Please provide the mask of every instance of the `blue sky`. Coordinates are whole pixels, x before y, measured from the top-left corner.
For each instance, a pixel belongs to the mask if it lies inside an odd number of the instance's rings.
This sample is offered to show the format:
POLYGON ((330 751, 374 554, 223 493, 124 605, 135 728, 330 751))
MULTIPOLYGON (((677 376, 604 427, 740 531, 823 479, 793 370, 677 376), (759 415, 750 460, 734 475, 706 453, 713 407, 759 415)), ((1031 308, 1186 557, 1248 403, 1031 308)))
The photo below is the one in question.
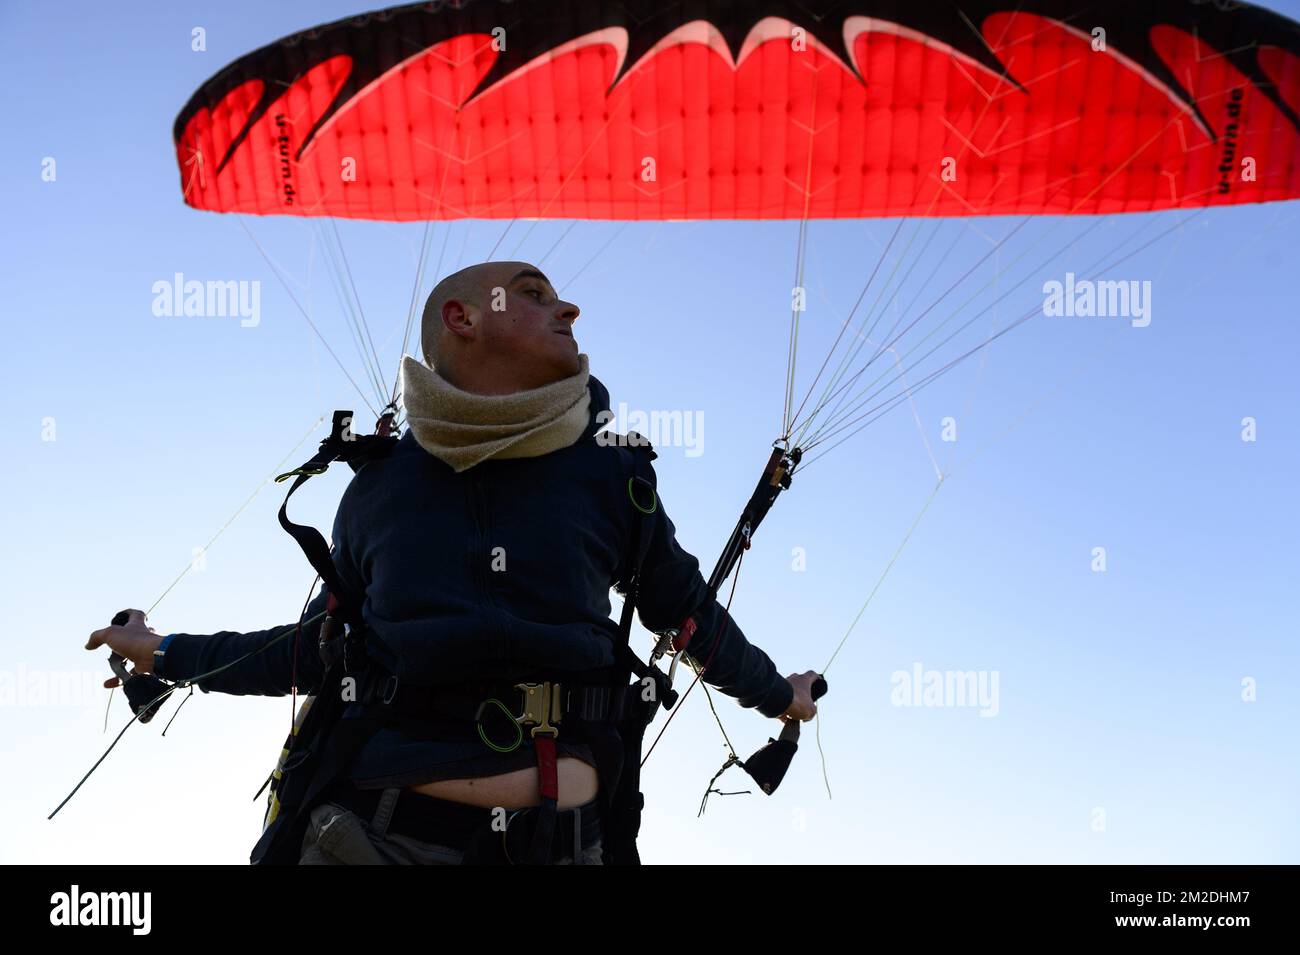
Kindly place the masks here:
MULTIPOLYGON (((647 766, 642 855, 648 862, 1297 862, 1296 608, 1297 331, 1293 272, 1300 235, 1296 203, 1203 212, 1115 269, 1111 277, 1152 282, 1152 323, 1039 317, 1006 335, 796 477, 746 557, 732 611, 784 672, 823 668, 878 581, 880 585, 828 674, 832 689, 780 793, 716 798, 697 820, 698 797, 726 754, 698 689, 647 766), (916 669, 997 674, 996 707, 898 706, 895 676, 916 669), (1241 440, 1245 417, 1257 421, 1257 440, 1241 440), (943 419, 955 418, 957 441, 943 441, 943 419)), ((11 787, 0 858, 9 862, 243 862, 260 829, 262 802, 251 799, 273 764, 290 717, 290 700, 196 694, 163 738, 161 720, 132 731, 56 820, 45 819, 129 716, 118 693, 104 735, 104 657, 80 647, 121 606, 149 607, 216 533, 201 570, 186 574, 150 616, 159 631, 256 630, 293 620, 313 575, 275 519, 280 489, 264 488, 220 531, 267 476, 309 456, 332 409, 361 403, 235 219, 192 211, 181 202, 169 133, 174 116, 196 85, 238 55, 293 30, 357 11, 341 2, 300 9, 232 1, 199 14, 169 6, 8 3, 0 11, 0 69, 11 91, 0 106, 8 147, 0 152, 6 348, 0 350, 7 466, 0 474, 9 537, 0 739, 21 785, 11 787), (152 285, 179 272, 188 278, 261 282, 261 322, 154 315, 152 285), (192 26, 207 28, 208 52, 190 51, 192 26), (57 181, 41 181, 43 158, 57 159, 57 181)), ((502 223, 439 224, 432 236, 446 272, 492 252, 537 261, 583 313, 576 332, 597 376, 631 409, 681 411, 703 421, 703 453, 660 447, 660 488, 683 544, 711 565, 780 429, 798 223, 502 223)), ((972 326, 972 344, 1041 302, 1041 284, 1185 221, 1184 213, 1108 220, 1037 220, 972 278, 973 311, 1008 293, 972 326), (1028 267, 1072 235, 1079 244, 1036 270, 1028 267)), ((798 372, 806 389, 895 222, 813 222, 798 372)), ((396 372, 421 226, 342 222, 339 228, 389 383, 396 372)), ((311 228, 299 220, 246 220, 354 377, 362 370, 311 228)), ((956 277, 1013 225, 1008 219, 944 223, 903 301, 956 277)), ((295 497, 296 515, 327 529, 347 472, 322 478, 295 497)), ((777 726, 718 697, 726 728, 744 757, 777 726)), ((1296 18, 1300 3, 1272 5, 1296 18)))

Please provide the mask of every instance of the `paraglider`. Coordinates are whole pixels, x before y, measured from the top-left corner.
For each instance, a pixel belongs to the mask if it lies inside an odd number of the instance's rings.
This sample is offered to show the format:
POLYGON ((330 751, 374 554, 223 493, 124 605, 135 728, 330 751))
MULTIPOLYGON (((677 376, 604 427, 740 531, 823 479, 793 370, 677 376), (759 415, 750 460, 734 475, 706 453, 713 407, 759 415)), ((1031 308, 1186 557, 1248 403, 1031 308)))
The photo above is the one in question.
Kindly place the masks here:
MULTIPOLYGON (((797 379, 798 306, 793 307, 782 419, 758 481, 706 586, 716 599, 773 503, 799 471, 965 360, 1042 312, 1037 306, 985 338, 959 339, 988 308, 969 316, 964 282, 1038 217, 1056 216, 1016 259, 1052 259, 1078 238, 1046 239, 1068 217, 1182 210, 1300 197, 1300 26, 1263 9, 1177 2, 1095 4, 1082 17, 1054 0, 940 7, 867 0, 831 4, 814 15, 796 3, 664 3, 637 21, 621 5, 481 2, 396 7, 307 30, 243 56, 200 87, 176 117, 174 136, 183 200, 196 209, 226 214, 432 222, 453 219, 767 219, 900 218, 885 253, 899 241, 905 262, 884 273, 886 253, 869 272, 853 313, 876 292, 855 326, 851 314, 809 383, 797 379), (918 283, 923 293, 904 304, 898 294, 925 256, 906 254, 919 238, 923 250, 937 233, 919 220, 998 215, 1019 217, 969 269, 918 283)), ((769 794, 780 782, 795 742, 785 735, 761 756, 727 761, 747 768, 769 794)), ((1173 218, 1146 241, 1116 249, 1077 278, 1089 282, 1185 222, 1173 218)), ((685 622, 657 642, 643 676, 668 654, 690 661, 691 627, 685 622)), ((375 397, 379 439, 402 426, 397 382, 375 397)), ((344 423, 337 418, 322 459, 295 472, 299 482, 342 454, 344 423)), ((802 287, 806 229, 801 227, 794 286, 802 287)), ((296 725, 275 778, 292 765, 296 725)), ((294 812, 317 794, 298 784, 294 812)), ((669 706, 678 697, 670 682, 657 684, 669 706)), ((322 706, 306 715, 317 723, 328 718, 322 706)))
POLYGON ((297 34, 242 57, 203 85, 179 113, 174 132, 186 203, 217 212, 403 220, 490 218, 736 219, 1132 212, 1295 198, 1300 35, 1295 24, 1262 8, 1178 2, 1091 4, 1081 12, 1058 0, 1011 4, 992 0, 957 5, 848 0, 811 10, 793 2, 660 3, 642 20, 615 5, 478 2, 414 5, 359 16, 297 34), (1237 156, 1251 156, 1255 175, 1246 178, 1237 156))

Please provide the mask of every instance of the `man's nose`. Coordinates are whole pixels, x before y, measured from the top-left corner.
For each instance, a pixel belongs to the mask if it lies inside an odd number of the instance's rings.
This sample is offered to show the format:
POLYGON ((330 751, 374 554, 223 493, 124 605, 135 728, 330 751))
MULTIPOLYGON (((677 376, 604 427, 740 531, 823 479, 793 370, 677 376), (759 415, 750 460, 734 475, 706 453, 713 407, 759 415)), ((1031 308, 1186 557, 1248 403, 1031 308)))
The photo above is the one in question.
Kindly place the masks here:
POLYGON ((557 313, 557 317, 571 324, 576 321, 580 313, 579 307, 571 303, 565 302, 561 302, 557 313))

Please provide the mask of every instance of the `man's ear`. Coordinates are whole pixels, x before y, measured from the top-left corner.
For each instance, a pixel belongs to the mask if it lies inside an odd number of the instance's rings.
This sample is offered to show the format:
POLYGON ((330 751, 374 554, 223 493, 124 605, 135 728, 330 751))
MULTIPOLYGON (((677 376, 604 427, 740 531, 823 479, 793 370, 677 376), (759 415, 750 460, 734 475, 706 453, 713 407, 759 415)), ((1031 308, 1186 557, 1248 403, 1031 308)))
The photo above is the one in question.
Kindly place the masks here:
POLYGON ((441 316, 444 328, 462 338, 472 337, 474 332, 474 317, 464 304, 453 299, 443 304, 441 316))

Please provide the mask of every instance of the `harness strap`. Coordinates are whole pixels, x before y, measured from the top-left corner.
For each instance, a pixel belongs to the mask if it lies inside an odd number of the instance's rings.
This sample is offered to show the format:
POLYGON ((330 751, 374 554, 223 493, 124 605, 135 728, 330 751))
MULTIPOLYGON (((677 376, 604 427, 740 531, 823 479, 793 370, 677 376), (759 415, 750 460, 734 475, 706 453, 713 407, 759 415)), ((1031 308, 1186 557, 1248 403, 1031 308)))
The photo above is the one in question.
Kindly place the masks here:
POLYGON ((453 721, 475 722, 482 716, 485 701, 497 700, 511 706, 519 697, 518 683, 550 680, 561 683, 559 715, 589 723, 605 722, 612 716, 612 689, 607 683, 597 684, 570 683, 562 676, 540 672, 523 680, 487 682, 441 686, 416 686, 401 684, 384 703, 398 716, 420 719, 435 717, 453 721))
POLYGON ((642 566, 653 536, 653 516, 658 509, 658 499, 648 475, 650 463, 656 456, 648 441, 631 442, 634 455, 634 473, 627 486, 636 515, 626 576, 626 591, 619 623, 615 655, 620 678, 615 686, 613 707, 618 723, 617 750, 595 754, 601 778, 601 809, 605 824, 604 855, 608 864, 639 864, 636 842, 644 799, 640 791, 640 767, 642 742, 645 728, 653 717, 660 700, 671 700, 673 693, 665 675, 655 667, 648 665, 630 649, 630 634, 640 591, 642 566), (654 679, 657 689, 656 698, 646 702, 630 681, 634 673, 639 680, 654 679))
MULTIPOLYGON (((658 497, 654 486, 647 476, 649 463, 658 457, 645 439, 640 438, 639 442, 631 442, 634 456, 634 472, 628 483, 628 492, 636 514, 633 532, 629 565, 626 571, 626 592, 618 626, 618 633, 615 647, 616 667, 623 669, 618 684, 621 694, 625 694, 631 673, 643 679, 660 672, 645 663, 630 647, 630 636, 640 588, 642 566, 653 535, 652 517, 658 511, 658 497)), ((640 436, 631 431, 629 438, 640 436)))
POLYGON ((534 744, 537 756, 539 775, 539 803, 533 835, 525 861, 533 865, 544 865, 550 861, 558 808, 558 779, 555 735, 540 734, 534 737, 534 744))
POLYGON ((278 520, 283 529, 295 540, 331 595, 336 599, 342 619, 351 627, 361 627, 360 600, 344 584, 333 562, 329 546, 317 528, 292 522, 287 515, 288 500, 310 478, 326 471, 332 462, 343 459, 356 471, 367 461, 390 451, 398 439, 385 435, 353 435, 350 430, 352 412, 347 410, 334 411, 331 433, 321 444, 315 455, 301 466, 276 478, 277 483, 294 476, 294 480, 278 512, 278 520))
MULTIPOLYGON (((289 500, 296 491, 313 474, 303 473, 296 478, 278 512, 279 523, 296 541, 314 570, 320 577, 327 591, 336 598, 343 616, 349 625, 356 626, 360 621, 355 616, 355 602, 341 597, 346 594, 345 586, 333 562, 328 544, 318 530, 310 526, 295 523, 287 517, 287 508, 289 500)), ((312 461, 322 460, 322 455, 318 454, 312 461)))

